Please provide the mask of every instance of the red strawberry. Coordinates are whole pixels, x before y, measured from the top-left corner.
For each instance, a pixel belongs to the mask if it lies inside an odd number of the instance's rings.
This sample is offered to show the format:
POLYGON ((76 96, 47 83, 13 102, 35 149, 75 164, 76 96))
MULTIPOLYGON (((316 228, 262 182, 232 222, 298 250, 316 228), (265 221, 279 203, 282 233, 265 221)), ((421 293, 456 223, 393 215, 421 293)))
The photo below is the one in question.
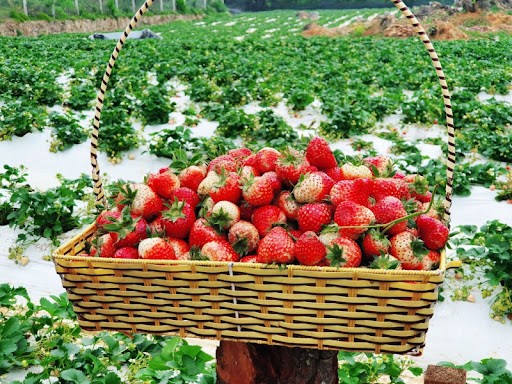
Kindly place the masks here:
POLYGON ((129 259, 137 259, 139 258, 138 249, 134 247, 124 247, 117 249, 114 255, 113 256, 114 258, 129 259))
POLYGON ((241 219, 247 221, 251 221, 252 219, 252 215, 256 207, 253 206, 248 203, 244 200, 243 199, 239 206, 241 219))
POLYGON ((374 228, 370 228, 364 235, 363 239, 361 243, 361 248, 364 256, 369 258, 383 254, 387 254, 391 245, 389 240, 382 232, 374 228))
POLYGON ((252 178, 242 180, 243 184, 242 191, 243 199, 248 203, 253 206, 262 206, 267 205, 271 203, 274 197, 274 193, 272 185, 269 179, 263 178, 260 176, 252 178))
POLYGON ((243 179, 253 178, 256 176, 261 176, 259 172, 252 166, 249 166, 245 165, 240 168, 239 173, 240 178, 243 179))
POLYGON ((387 196, 393 196, 401 200, 408 200, 410 196, 408 186, 404 179, 388 178, 377 178, 373 180, 372 194, 376 201, 377 201, 387 196))
POLYGON ((428 184, 428 180, 424 177, 420 175, 414 174, 416 175, 406 175, 404 179, 407 182, 411 197, 423 203, 427 202, 427 203, 431 201, 432 197, 432 193, 428 189, 429 185, 428 184))
POLYGON ((242 257, 240 260, 240 262, 247 263, 257 263, 257 255, 249 255, 242 257))
POLYGON ((256 228, 252 223, 245 221, 239 221, 230 228, 228 235, 228 241, 232 244, 233 248, 238 254, 242 256, 246 255, 255 250, 258 244, 260 238, 258 232, 256 228))
POLYGON ((208 164, 207 171, 209 172, 214 171, 218 174, 221 174, 223 170, 226 172, 236 172, 238 168, 237 162, 233 156, 229 155, 222 155, 215 158, 208 164))
POLYGON ((341 169, 342 179, 347 180, 362 178, 370 179, 373 177, 372 173, 368 167, 364 165, 355 165, 351 163, 345 163, 340 167, 341 169))
POLYGON ((118 196, 116 199, 116 204, 118 204, 118 209, 122 209, 123 205, 129 205, 131 213, 132 213, 136 216, 142 216, 145 220, 149 221, 160 213, 163 208, 163 204, 162 200, 151 188, 144 184, 140 183, 132 183, 120 187, 118 196))
POLYGON ((310 164, 315 166, 319 168, 329 168, 336 167, 337 163, 333 153, 329 146, 328 142, 324 139, 320 137, 314 137, 308 144, 306 151, 306 157, 310 164))
POLYGON ((323 244, 315 233, 311 231, 307 231, 300 236, 295 244, 294 250, 294 254, 298 262, 303 265, 316 265, 325 258, 327 251, 326 246, 323 244))
POLYGON ((140 258, 145 259, 160 259, 175 260, 176 258, 175 253, 173 248, 165 239, 158 237, 154 237, 152 238, 148 238, 141 241, 138 247, 138 251, 140 258))
POLYGON ((194 211, 196 208, 199 204, 201 200, 198 194, 193 190, 187 187, 180 187, 173 192, 171 197, 169 200, 173 201, 175 200, 187 202, 191 206, 194 211))
POLYGON ((260 176, 269 181, 271 185, 273 190, 274 196, 281 192, 282 187, 282 183, 276 172, 272 171, 269 171, 260 176))
POLYGON ((96 237, 94 237, 91 243, 91 248, 90 252, 91 256, 97 256, 107 258, 113 257, 116 251, 115 242, 115 238, 109 233, 96 237))
POLYGON ((165 228, 166 236, 184 239, 189 235, 190 230, 196 219, 194 211, 190 205, 186 202, 174 200, 171 205, 167 204, 165 209, 162 213, 161 219, 162 223, 165 228))
POLYGON ((166 238, 166 239, 168 243, 174 250, 175 255, 177 260, 187 260, 188 253, 190 249, 190 248, 187 242, 182 239, 172 238, 166 238))
POLYGON ((276 172, 280 179, 287 185, 295 185, 298 181, 301 175, 306 174, 309 170, 309 163, 303 154, 293 148, 289 148, 283 152, 283 156, 279 158, 276 164, 276 172))
POLYGON ((332 267, 345 267, 349 268, 358 267, 361 263, 362 259, 362 255, 361 250, 355 241, 351 239, 344 237, 336 237, 327 247, 327 252, 326 259, 332 267))
POLYGON ((116 220, 120 218, 121 214, 121 211, 116 207, 112 208, 114 209, 108 209, 103 211, 97 216, 96 220, 96 224, 97 224, 99 228, 103 228, 105 224, 109 224, 116 220))
POLYGON ((428 254, 421 260, 422 268, 420 269, 425 270, 434 270, 439 268, 440 260, 440 253, 436 251, 430 250, 428 254))
POLYGON ((189 188, 194 191, 197 192, 198 187, 205 178, 207 174, 207 169, 206 165, 196 166, 198 165, 193 165, 184 169, 178 174, 178 178, 180 182, 180 186, 189 188))
POLYGON ((203 245, 210 241, 214 240, 225 239, 225 237, 217 232, 208 223, 206 219, 202 218, 195 221, 190 231, 188 242, 190 247, 202 248, 203 245))
MULTIPOLYGON (((386 224, 398 219, 400 219, 408 215, 401 200, 393 196, 387 196, 375 202, 376 203, 371 209, 375 216, 376 223, 381 224, 386 224)), ((406 230, 407 226, 407 219, 399 223, 394 225, 385 232, 391 236, 406 230)))
POLYGON ((286 216, 282 210, 279 207, 271 205, 266 205, 258 208, 254 210, 252 217, 252 223, 257 229, 260 237, 264 237, 271 229, 275 225, 282 224, 286 224, 286 216))
POLYGON ((328 196, 335 182, 323 172, 317 171, 302 176, 298 183, 293 187, 293 194, 298 203, 307 203, 320 202, 328 196))
POLYGON ((342 171, 340 167, 336 166, 337 167, 327 168, 329 169, 324 169, 324 172, 335 182, 339 182, 337 181, 343 180, 343 175, 342 171))
POLYGON ((298 211, 301 205, 297 202, 290 191, 285 190, 280 193, 276 200, 275 205, 279 207, 286 215, 287 219, 292 220, 296 220, 297 218, 298 211))
POLYGON ((281 227, 274 227, 269 231, 267 235, 260 240, 257 252, 257 262, 262 263, 291 263, 294 259, 294 242, 286 230, 281 227))
POLYGON ((242 191, 240 187, 240 177, 237 173, 233 172, 222 172, 220 176, 220 180, 215 184, 212 187, 209 191, 209 195, 215 202, 224 201, 228 201, 237 204, 240 200, 242 195, 242 191))
POLYGON ((393 163, 391 159, 386 156, 380 155, 373 157, 367 157, 363 159, 363 163, 370 169, 374 177, 389 177, 393 172, 393 163))
POLYGON ((370 199, 372 184, 372 179, 361 178, 359 179, 338 181, 331 189, 330 194, 330 201, 336 206, 343 201, 352 201, 361 205, 368 207, 370 206, 370 199))
POLYGON ((233 157, 237 163, 239 167, 243 164, 247 157, 248 157, 254 153, 248 148, 242 147, 243 148, 239 148, 228 150, 227 154, 233 157))
POLYGON ((215 228, 218 232, 222 232, 231 228, 234 224, 240 220, 240 211, 239 207, 235 204, 231 202, 227 201, 218 201, 213 207, 207 219, 210 225, 215 228))
POLYGON ((319 234, 319 238, 324 245, 329 245, 335 238, 339 237, 339 227, 336 223, 331 223, 323 228, 319 234))
POLYGON ((304 232, 311 231, 315 233, 319 233, 322 227, 330 223, 332 219, 332 208, 328 204, 322 203, 308 203, 299 208, 297 218, 299 229, 304 232))
POLYGON ((419 232, 419 236, 423 241, 428 249, 437 251, 445 246, 449 236, 449 230, 447 226, 443 224, 440 220, 433 218, 427 215, 420 215, 417 217, 416 224, 419 232))
POLYGON ((253 166, 262 174, 271 171, 275 171, 276 167, 276 163, 278 159, 282 156, 279 151, 273 148, 266 147, 259 150, 256 154, 255 159, 255 163, 253 166))
POLYGON ((104 228, 109 231, 116 242, 115 244, 116 248, 131 247, 136 247, 142 239, 146 238, 148 226, 146 221, 142 218, 134 217, 127 208, 124 208, 121 217, 110 224, 105 224, 104 228))
POLYGON ((209 260, 214 261, 235 262, 239 261, 240 257, 235 251, 231 245, 228 241, 223 239, 224 240, 213 240, 206 243, 201 249, 201 255, 209 260))
POLYGON ((146 183, 158 196, 162 198, 167 199, 171 198, 173 191, 180 187, 180 182, 178 176, 168 169, 166 171, 158 173, 151 173, 147 176, 146 183))
POLYGON ((422 259, 428 254, 429 250, 425 248, 424 243, 418 239, 411 233, 406 231, 394 235, 390 240, 391 246, 389 253, 400 261, 403 268, 407 270, 422 270, 422 259))
POLYGON ((367 228, 363 228, 372 225, 375 221, 375 216, 371 210, 359 204, 349 201, 342 201, 337 207, 334 214, 334 222, 341 227, 363 227, 361 228, 339 228, 339 236, 355 239, 362 233, 366 232, 367 228))

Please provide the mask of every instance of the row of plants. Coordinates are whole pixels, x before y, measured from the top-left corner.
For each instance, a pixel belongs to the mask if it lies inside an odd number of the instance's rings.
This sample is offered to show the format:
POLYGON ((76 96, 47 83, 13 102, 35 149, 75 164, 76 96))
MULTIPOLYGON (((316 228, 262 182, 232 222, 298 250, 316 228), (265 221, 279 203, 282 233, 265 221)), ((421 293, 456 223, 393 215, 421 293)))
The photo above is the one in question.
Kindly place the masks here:
MULTIPOLYGON (((38 304, 32 301, 25 288, 0 284, 0 377, 16 371, 25 377, 12 383, 36 384, 50 380, 57 383, 94 384, 141 383, 177 383, 214 384, 216 380, 214 359, 198 346, 192 345, 180 338, 156 335, 136 334, 132 337, 116 332, 100 332, 93 335, 82 333, 66 294, 41 299, 38 304)), ((392 384, 405 384, 403 374, 407 371, 418 377, 424 372, 407 357, 365 353, 339 352, 339 384, 353 384, 363 382, 371 384, 379 382, 385 377, 392 384)), ((473 382, 486 384, 497 383, 512 383, 512 372, 508 369, 505 360, 490 358, 478 362, 472 361, 458 367, 468 370, 473 382)), ((451 363, 445 362, 440 364, 456 366, 451 363)))

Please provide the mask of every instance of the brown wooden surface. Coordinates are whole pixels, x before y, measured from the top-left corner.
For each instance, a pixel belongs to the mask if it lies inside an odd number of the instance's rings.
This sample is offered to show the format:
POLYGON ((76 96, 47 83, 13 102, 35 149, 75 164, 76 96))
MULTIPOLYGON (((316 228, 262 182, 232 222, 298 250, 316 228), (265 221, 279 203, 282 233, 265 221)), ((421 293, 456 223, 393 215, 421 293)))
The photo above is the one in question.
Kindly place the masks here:
POLYGON ((433 365, 428 365, 424 378, 424 384, 466 384, 466 371, 462 369, 433 365))
POLYGON ((337 351, 323 351, 314 349, 292 348, 259 344, 227 341, 222 340, 216 352, 217 366, 217 384, 338 384, 337 370, 338 366, 337 351))

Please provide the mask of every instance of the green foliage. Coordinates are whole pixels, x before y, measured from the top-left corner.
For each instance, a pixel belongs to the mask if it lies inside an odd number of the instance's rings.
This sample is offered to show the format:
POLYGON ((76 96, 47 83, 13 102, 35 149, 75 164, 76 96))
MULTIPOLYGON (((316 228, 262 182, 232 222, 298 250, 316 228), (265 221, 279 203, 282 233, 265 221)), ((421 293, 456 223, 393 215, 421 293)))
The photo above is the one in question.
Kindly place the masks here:
POLYGON ((162 124, 168 123, 169 119, 169 114, 175 110, 175 103, 170 103, 168 92, 163 86, 152 86, 145 89, 141 97, 139 112, 142 119, 143 123, 147 125, 162 124))
POLYGON ((65 104, 71 108, 80 111, 89 109, 91 107, 92 101, 96 95, 97 89, 89 82, 82 82, 78 83, 74 82, 76 83, 72 83, 70 91, 70 96, 65 104))
POLYGON ((458 366, 449 362, 440 362, 439 365, 463 369, 470 372, 473 371, 478 373, 482 376, 478 378, 469 378, 468 381, 484 384, 512 384, 512 372, 506 368, 507 363, 504 359, 489 358, 485 358, 479 361, 471 361, 465 364, 458 366))
POLYGON ((0 140, 11 140, 13 136, 17 136, 21 137, 32 132, 41 131, 46 123, 46 119, 47 113, 45 108, 40 106, 34 101, 22 97, 18 99, 9 99, 5 104, 0 106, 0 140))
POLYGON ((53 127, 52 140, 50 147, 50 152, 63 151, 73 146, 73 145, 82 143, 87 140, 88 136, 87 130, 80 125, 77 118, 70 112, 63 114, 52 112, 49 117, 49 125, 53 127))

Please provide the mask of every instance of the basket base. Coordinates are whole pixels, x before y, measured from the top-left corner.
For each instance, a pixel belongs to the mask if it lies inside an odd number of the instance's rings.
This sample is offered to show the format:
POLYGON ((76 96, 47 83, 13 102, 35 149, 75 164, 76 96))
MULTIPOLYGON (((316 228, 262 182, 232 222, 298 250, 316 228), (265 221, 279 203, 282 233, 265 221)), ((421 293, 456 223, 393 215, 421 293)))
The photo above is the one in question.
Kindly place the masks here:
POLYGON ((315 384, 319 383, 332 384, 338 384, 338 352, 330 350, 321 351, 316 349, 292 348, 260 344, 226 341, 222 340, 216 353, 217 365, 217 384, 224 384, 240 383, 249 384, 276 383, 299 384, 315 384))

